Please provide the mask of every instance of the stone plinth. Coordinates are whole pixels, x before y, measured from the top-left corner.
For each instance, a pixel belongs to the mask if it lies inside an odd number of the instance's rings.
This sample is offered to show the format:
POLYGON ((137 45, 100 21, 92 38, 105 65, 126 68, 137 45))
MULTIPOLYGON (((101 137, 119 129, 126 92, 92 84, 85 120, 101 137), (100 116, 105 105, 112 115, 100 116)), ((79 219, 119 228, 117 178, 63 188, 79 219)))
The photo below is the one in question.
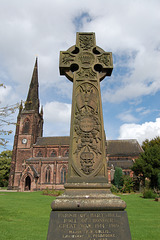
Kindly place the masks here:
POLYGON ((126 203, 120 199, 120 197, 113 195, 110 191, 110 184, 82 183, 78 183, 76 184, 66 184, 65 187, 65 193, 57 198, 55 201, 53 201, 51 206, 53 211, 57 210, 78 211, 86 211, 84 210, 91 211, 99 210, 112 211, 114 210, 119 211, 123 211, 126 207, 126 203))
POLYGON ((52 208, 48 232, 48 236, 47 240, 60 240, 64 239, 68 240, 72 239, 85 240, 131 240, 131 236, 126 212, 124 210, 126 207, 126 203, 120 199, 120 197, 113 195, 110 191, 110 184, 93 184, 84 183, 80 184, 66 184, 65 186, 66 190, 64 194, 60 196, 54 201, 53 201, 51 206, 52 208))

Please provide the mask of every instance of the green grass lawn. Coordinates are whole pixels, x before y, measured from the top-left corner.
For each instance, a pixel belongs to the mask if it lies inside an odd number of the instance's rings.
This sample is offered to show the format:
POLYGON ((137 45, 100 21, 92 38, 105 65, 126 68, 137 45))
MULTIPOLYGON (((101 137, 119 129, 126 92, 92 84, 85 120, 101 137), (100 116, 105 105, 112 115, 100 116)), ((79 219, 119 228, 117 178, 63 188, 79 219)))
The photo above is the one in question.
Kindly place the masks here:
MULTIPOLYGON (((36 240, 34 239, 42 240, 46 239, 47 235, 49 221, 50 215, 51 210, 50 205, 53 200, 53 197, 44 195, 40 192, 9 193, 9 192, 6 193, 0 192, 0 239, 3 240, 36 240)), ((132 240, 160 240, 160 202, 156 202, 151 199, 144 199, 139 196, 141 195, 133 194, 128 195, 121 195, 121 198, 126 201, 127 205, 127 210, 132 237, 132 240)))
POLYGON ((128 195, 120 195, 121 199, 123 199, 127 204, 127 211, 129 222, 132 238, 132 240, 159 240, 160 238, 160 202, 153 201, 155 200, 153 199, 145 199, 141 198, 139 194, 132 194, 128 195))
POLYGON ((49 221, 51 209, 50 205, 54 197, 44 195, 40 192, 26 192, 4 193, 0 192, 0 240, 8 240, 12 239, 17 240, 36 240, 34 239, 42 240, 46 239, 47 235, 49 221))

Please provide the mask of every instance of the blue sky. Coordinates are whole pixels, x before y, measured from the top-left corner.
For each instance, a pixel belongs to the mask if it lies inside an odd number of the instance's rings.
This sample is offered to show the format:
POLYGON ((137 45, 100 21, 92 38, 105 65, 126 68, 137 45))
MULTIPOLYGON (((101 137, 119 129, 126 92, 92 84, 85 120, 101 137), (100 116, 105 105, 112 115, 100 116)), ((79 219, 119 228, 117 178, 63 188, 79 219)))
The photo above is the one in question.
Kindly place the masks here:
MULTIPOLYGON (((105 78, 101 83, 101 87, 105 130, 107 139, 137 139, 140 143, 147 138, 150 139, 160 135, 160 38, 159 30, 160 28, 160 13, 159 15, 160 4, 160 0, 129 0, 111 0, 83 0, 79 1, 73 0, 44 0, 34 0, 30 1, 24 0, 0 0, 0 82, 6 85, 6 89, 0 88, 0 106, 9 105, 26 99, 28 89, 32 74, 36 56, 38 57, 40 101, 44 108, 44 136, 56 136, 69 135, 70 121, 70 115, 72 91, 72 83, 59 74, 59 52, 67 50, 70 46, 75 45, 76 39, 76 32, 96 32, 96 44, 105 50, 113 53, 113 59, 114 69, 111 77, 105 78)), ((8 148, 12 149, 14 133, 9 138, 8 148)), ((14 132, 15 126, 10 126, 14 132)), ((16 122, 16 114, 14 118, 16 122)))

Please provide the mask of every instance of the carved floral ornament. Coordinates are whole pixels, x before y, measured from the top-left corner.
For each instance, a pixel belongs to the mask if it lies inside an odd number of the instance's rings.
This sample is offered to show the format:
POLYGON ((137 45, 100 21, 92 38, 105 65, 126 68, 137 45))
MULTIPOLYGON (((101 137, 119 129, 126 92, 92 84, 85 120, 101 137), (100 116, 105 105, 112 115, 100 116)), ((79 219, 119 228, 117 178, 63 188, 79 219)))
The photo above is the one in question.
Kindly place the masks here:
POLYGON ((85 50, 87 50, 91 49, 94 45, 94 40, 93 35, 89 34, 85 34, 84 36, 84 34, 80 34, 79 39, 79 43, 81 48, 85 50))
POLYGON ((107 66, 110 66, 111 62, 111 55, 109 54, 104 54, 98 57, 99 62, 107 66))
POLYGON ((96 79, 97 74, 91 69, 93 68, 81 68, 80 71, 77 72, 77 80, 87 79, 88 80, 95 81, 96 79))
POLYGON ((63 57, 62 58, 62 63, 65 65, 70 64, 74 61, 75 57, 73 54, 68 53, 64 53, 63 57))

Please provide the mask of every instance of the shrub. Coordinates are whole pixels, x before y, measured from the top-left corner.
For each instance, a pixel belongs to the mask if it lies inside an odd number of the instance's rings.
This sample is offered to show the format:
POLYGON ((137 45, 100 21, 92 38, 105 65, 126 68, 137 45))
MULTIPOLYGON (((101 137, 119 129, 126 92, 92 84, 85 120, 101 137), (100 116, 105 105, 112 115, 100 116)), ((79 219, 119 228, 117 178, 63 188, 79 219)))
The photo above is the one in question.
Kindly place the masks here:
POLYGON ((129 176, 124 175, 123 178, 123 186, 121 190, 123 193, 129 193, 133 191, 134 183, 133 179, 129 176))
POLYGON ((145 181, 145 187, 146 189, 150 189, 150 180, 146 178, 145 181))
POLYGON ((146 189, 146 187, 143 192, 143 198, 151 198, 155 199, 157 196, 157 194, 152 191, 154 190, 150 189, 146 189))
POLYGON ((60 190, 50 189, 48 189, 48 187, 42 191, 42 194, 45 195, 54 196, 58 196, 62 194, 63 194, 64 191, 60 190))
POLYGON ((119 189, 115 186, 112 184, 111 189, 110 189, 112 193, 119 193, 119 189))

